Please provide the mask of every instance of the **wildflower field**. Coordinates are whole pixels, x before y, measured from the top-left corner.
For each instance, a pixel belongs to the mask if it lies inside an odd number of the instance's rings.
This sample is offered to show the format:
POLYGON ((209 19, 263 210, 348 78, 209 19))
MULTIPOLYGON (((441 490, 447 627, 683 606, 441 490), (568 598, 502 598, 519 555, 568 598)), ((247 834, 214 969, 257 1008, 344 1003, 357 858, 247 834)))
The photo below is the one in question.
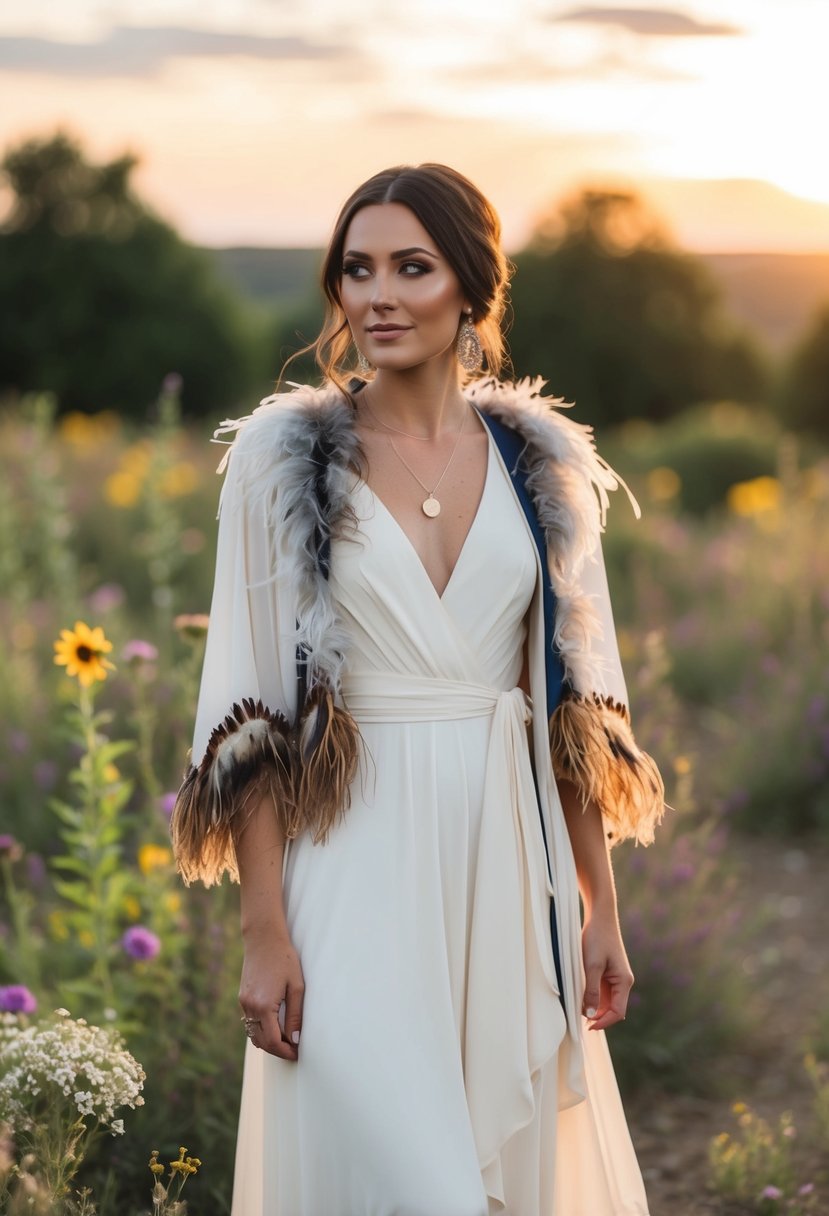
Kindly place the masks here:
MULTIPOLYGON (((182 426, 175 378, 167 378, 151 426, 130 430, 112 413, 56 415, 49 397, 30 398, 0 421, 0 581, 3 585, 0 684, 0 1031, 0 1211, 134 1216, 150 1211, 215 1216, 228 1211, 244 1039, 236 996, 241 957, 236 888, 187 889, 173 872, 168 817, 189 748, 211 587, 220 448, 208 443, 211 425, 182 426)), ((634 426, 602 437, 602 450, 630 482, 644 509, 638 524, 618 494, 604 545, 638 738, 663 767, 672 812, 652 849, 622 846, 614 856, 626 942, 637 979, 628 1020, 609 1037, 657 1216, 700 1212, 794 1214, 829 1211, 829 980, 816 963, 825 935, 810 911, 808 883, 821 890, 829 872, 829 462, 750 411, 722 403, 660 428, 634 426), (693 1128, 694 1153, 677 1159, 677 1142, 693 1128)))

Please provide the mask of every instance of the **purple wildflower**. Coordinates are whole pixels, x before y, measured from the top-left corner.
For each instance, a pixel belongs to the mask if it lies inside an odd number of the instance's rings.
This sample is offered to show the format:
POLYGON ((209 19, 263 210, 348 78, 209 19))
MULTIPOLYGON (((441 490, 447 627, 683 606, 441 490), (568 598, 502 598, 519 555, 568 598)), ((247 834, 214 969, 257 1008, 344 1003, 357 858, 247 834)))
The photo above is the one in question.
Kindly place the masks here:
POLYGON ((16 861, 21 857, 23 852, 22 847, 13 835, 9 834, 2 834, 0 837, 0 857, 6 857, 12 861, 16 861))
POLYGON ((799 1197, 806 1197, 814 1192, 815 1188, 813 1183, 807 1183, 799 1187, 797 1193, 799 1197))
POLYGON ((169 819, 171 816, 176 803, 177 794, 174 790, 163 794, 159 800, 159 806, 163 814, 169 819))
POLYGON ((141 639, 132 639, 125 644, 122 651, 123 660, 130 663, 155 662, 158 658, 158 650, 152 643, 141 639))
POLYGON ((135 959, 141 961, 153 959, 159 954, 161 947, 160 939, 151 931, 142 925, 135 925, 126 930, 122 938, 122 945, 126 953, 135 959))
POLYGON ((673 867, 671 873, 671 879, 675 882, 685 882, 689 881, 694 877, 695 869, 691 862, 686 861, 676 863, 673 867))
POLYGON ((21 985, 10 985, 0 987, 0 1011, 11 1012, 34 1013, 37 1008, 37 1000, 27 987, 21 985))
POLYGON ((777 1200, 783 1198, 783 1192, 777 1187, 773 1185, 767 1185, 763 1190, 760 1197, 763 1199, 777 1200))

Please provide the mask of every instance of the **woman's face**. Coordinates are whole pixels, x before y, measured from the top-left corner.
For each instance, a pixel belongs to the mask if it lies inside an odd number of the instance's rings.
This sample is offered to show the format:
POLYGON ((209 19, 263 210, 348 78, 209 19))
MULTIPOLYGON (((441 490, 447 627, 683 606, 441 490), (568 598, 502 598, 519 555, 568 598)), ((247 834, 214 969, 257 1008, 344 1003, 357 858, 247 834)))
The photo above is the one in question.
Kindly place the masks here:
POLYGON ((345 234, 343 264, 340 286, 341 302, 356 345, 377 369, 404 370, 441 355, 453 345, 466 303, 457 275, 412 211, 403 204, 393 202, 366 206, 353 217, 345 234))

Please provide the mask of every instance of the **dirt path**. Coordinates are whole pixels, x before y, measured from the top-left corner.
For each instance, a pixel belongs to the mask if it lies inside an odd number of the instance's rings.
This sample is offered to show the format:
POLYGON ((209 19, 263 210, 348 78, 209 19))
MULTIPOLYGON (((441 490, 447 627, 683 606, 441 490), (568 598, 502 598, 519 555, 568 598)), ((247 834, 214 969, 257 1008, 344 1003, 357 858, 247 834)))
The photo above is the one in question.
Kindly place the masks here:
POLYGON ((723 1061, 724 1074, 735 1079, 726 1096, 705 1100, 672 1095, 628 1104, 629 1121, 649 1194, 651 1216, 706 1216, 736 1212, 708 1190, 707 1150, 710 1139, 719 1132, 733 1129, 732 1101, 743 1100, 774 1122, 784 1110, 794 1111, 795 1125, 808 1123, 812 1095, 801 1065, 805 1041, 829 995, 829 918, 826 911, 829 886, 829 847, 791 846, 772 841, 752 841, 739 843, 742 873, 738 895, 748 909, 758 909, 764 926, 752 951, 737 962, 751 978, 761 1032, 750 1053, 723 1061))

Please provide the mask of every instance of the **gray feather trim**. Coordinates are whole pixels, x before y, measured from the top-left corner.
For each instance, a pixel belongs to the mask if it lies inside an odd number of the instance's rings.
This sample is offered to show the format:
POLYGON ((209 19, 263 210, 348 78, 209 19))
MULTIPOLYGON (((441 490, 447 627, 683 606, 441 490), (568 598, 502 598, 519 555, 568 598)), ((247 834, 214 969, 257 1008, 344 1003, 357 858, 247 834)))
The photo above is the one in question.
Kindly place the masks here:
POLYGON ((331 535, 332 540, 348 533, 351 474, 361 450, 353 424, 352 408, 338 387, 331 385, 323 390, 300 385, 294 392, 267 397, 252 415, 236 421, 227 421, 216 431, 217 436, 236 430, 239 434, 232 447, 233 459, 242 461, 244 493, 249 503, 265 502, 272 538, 280 536, 280 576, 297 590, 297 626, 295 640, 308 653, 308 687, 319 681, 338 691, 348 639, 333 601, 330 588, 318 560, 319 537, 331 535), (312 457, 317 447, 326 459, 322 473, 329 508, 322 516, 316 486, 320 470, 312 457))
POLYGON ((527 488, 532 497, 550 554, 550 577, 556 597, 556 614, 552 640, 562 659, 568 684, 578 692, 589 693, 602 686, 601 673, 592 640, 601 638, 600 622, 588 596, 581 591, 579 576, 586 560, 591 560, 600 543, 611 491, 623 486, 638 518, 639 507, 626 485, 596 451, 592 428, 565 417, 559 409, 569 408, 562 398, 543 397, 540 393, 546 382, 540 377, 512 383, 485 377, 467 388, 467 397, 473 404, 519 434, 526 443, 520 459, 527 473, 527 488))

